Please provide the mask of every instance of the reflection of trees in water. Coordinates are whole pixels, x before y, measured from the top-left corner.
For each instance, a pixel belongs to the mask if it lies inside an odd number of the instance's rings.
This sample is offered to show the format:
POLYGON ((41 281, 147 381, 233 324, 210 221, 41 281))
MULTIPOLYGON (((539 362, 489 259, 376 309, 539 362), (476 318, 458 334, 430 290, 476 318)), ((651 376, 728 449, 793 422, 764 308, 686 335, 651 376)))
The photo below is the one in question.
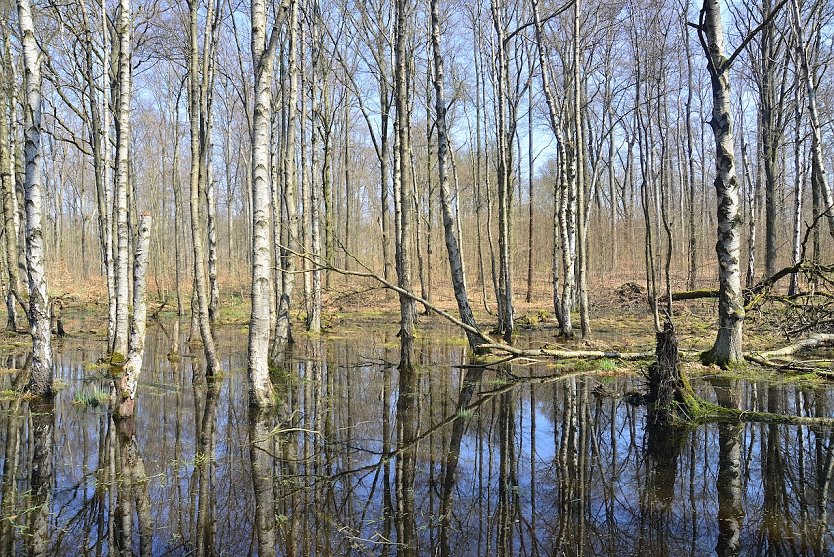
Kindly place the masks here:
POLYGON ((197 494, 195 503, 197 510, 196 532, 195 539, 195 553, 196 557, 210 556, 215 554, 215 544, 216 524, 215 511, 216 503, 214 491, 214 477, 216 460, 214 452, 216 429, 217 398, 219 389, 219 385, 212 378, 208 378, 205 386, 194 386, 194 393, 197 410, 202 406, 202 412, 195 412, 198 444, 194 472, 197 477, 197 494), (202 404, 196 401, 205 400, 202 404))
POLYGON ((275 504, 273 489, 273 477, 271 445, 272 415, 270 409, 251 407, 249 411, 249 438, 250 446, 251 478, 254 495, 254 528, 257 541, 258 555, 271 555, 275 553, 276 543, 276 523, 274 514, 275 504))
POLYGON ((641 495, 640 545, 639 554, 656 554, 660 555, 671 554, 669 537, 675 520, 674 507, 679 458, 688 432, 668 423, 649 420, 646 426, 646 483, 641 495))
POLYGON ((139 449, 134 418, 121 418, 111 422, 111 427, 115 427, 118 444, 118 450, 116 454, 116 487, 117 498, 114 510, 115 516, 115 553, 119 555, 133 556, 133 534, 134 520, 138 522, 139 555, 148 556, 152 554, 152 537, 153 529, 151 515, 151 503, 147 475, 139 449))
POLYGON ((440 507, 439 542, 438 554, 442 557, 447 557, 451 554, 450 547, 449 533, 453 509, 453 497, 456 484, 456 475, 460 457, 461 445, 468 420, 466 409, 470 402, 475 388, 480 382, 483 371, 479 368, 471 368, 466 372, 455 410, 448 450, 443 467, 443 475, 440 507))
MULTIPOLYGON (((781 428, 773 423, 763 427, 764 431, 761 437, 762 447, 760 451, 764 497, 763 519, 764 523, 757 544, 764 552, 777 555, 797 554, 797 549, 790 531, 790 499, 787 491, 785 463, 783 453, 787 448, 782 442, 781 428)), ((772 385, 767 387, 767 411, 775 413, 782 411, 782 389, 778 386, 772 385)))
MULTIPOLYGON (((3 417, 5 424, 5 432, 4 455, 2 483, 2 502, 0 506, 0 555, 11 555, 13 551, 15 521, 11 518, 15 513, 15 505, 17 497, 17 481, 20 465, 21 443, 21 431, 24 419, 21 399, 17 398, 8 404, 7 412, 3 417)), ((19 385, 23 385, 25 373, 19 372, 15 382, 19 385)), ((17 362, 11 356, 6 364, 10 368, 15 368, 17 362)))
MULTIPOLYGON (((740 538, 741 524, 744 514, 742 507, 741 465, 741 448, 740 439, 743 423, 718 424, 718 442, 719 446, 718 469, 716 484, 718 499, 718 533, 716 551, 719 557, 726 557, 738 555, 741 547, 740 538)), ((712 380, 718 404, 727 408, 740 408, 738 380, 717 377, 712 380)))
MULTIPOLYGON (((514 554, 513 531, 519 507, 519 494, 516 464, 516 455, 515 392, 507 392, 500 395, 499 400, 498 425, 499 447, 499 461, 497 524, 496 544, 497 548, 497 554, 501 556, 514 554)), ((509 371, 509 367, 500 369, 498 374, 504 374, 509 371)))
POLYGON ((418 429, 418 402, 417 398, 418 384, 417 371, 412 367, 400 368, 396 420, 397 443, 398 453, 395 468, 396 515, 398 554, 407 557, 417 555, 417 530, 415 500, 415 474, 417 447, 415 442, 418 429))
POLYGON ((26 540, 30 556, 40 556, 47 555, 51 543, 49 524, 54 475, 53 451, 55 414, 52 402, 35 400, 29 404, 30 420, 29 441, 31 448, 30 490, 28 496, 29 529, 26 533, 26 540))
MULTIPOLYGON (((153 551, 171 554, 341 555, 345 554, 550 555, 711 554, 720 544, 725 555, 784 551, 801 555, 827 555, 831 547, 831 431, 810 428, 724 425, 699 428, 678 439, 645 429, 645 410, 606 394, 638 387, 627 378, 557 377, 539 365, 495 369, 449 368, 447 364, 466 364, 464 350, 425 341, 415 355, 421 365, 411 377, 398 377, 395 339, 382 337, 374 344, 304 337, 278 376, 281 404, 276 414, 246 416, 246 376, 230 371, 212 391, 210 384, 192 389, 189 362, 149 365, 148 385, 131 434, 123 435, 104 412, 71 404, 72 390, 56 403, 54 463, 46 553, 59 556, 83 547, 88 555, 106 555, 114 548, 140 550, 154 540, 153 551), (137 470, 140 446, 148 478, 137 470), (149 512, 140 517, 142 498, 150 501, 149 512), (410 529, 412 545, 399 545, 410 529)), ((34 425, 24 402, 16 418, 11 401, 0 402, 0 446, 3 475, 0 532, 0 554, 21 553, 31 543, 29 502, 34 425)), ((831 391, 739 382, 729 391, 718 382, 710 388, 723 403, 809 415, 830 415, 831 391)), ((229 370, 237 369, 242 360, 229 360, 229 370)))

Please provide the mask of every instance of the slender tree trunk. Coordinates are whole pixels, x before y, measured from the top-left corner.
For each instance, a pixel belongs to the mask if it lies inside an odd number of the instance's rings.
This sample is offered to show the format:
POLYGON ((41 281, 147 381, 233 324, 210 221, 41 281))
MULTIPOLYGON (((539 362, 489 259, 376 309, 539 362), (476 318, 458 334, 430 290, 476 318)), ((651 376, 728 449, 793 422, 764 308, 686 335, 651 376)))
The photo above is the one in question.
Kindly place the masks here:
POLYGON ((118 59, 118 90, 116 171, 115 175, 116 229, 117 239, 115 277, 116 307, 116 324, 112 358, 115 363, 123 363, 128 352, 129 302, 129 248, 128 195, 130 164, 130 148, 131 136, 130 119, 132 87, 131 51, 132 19, 130 0, 120 0, 117 25, 117 35, 119 40, 118 59))
MULTIPOLYGON (((440 47, 440 25, 437 0, 430 0, 431 16, 431 37, 433 57, 437 143, 437 156, 441 211, 443 220, 445 240, 456 301, 462 321, 471 327, 478 328, 469 302, 460 248, 460 240, 452 213, 452 202, 449 189, 446 165, 448 146, 448 134, 446 116, 446 103, 444 87, 444 65, 440 47)), ((466 331, 470 347, 474 350, 484 341, 472 332, 466 331)))
POLYGON ((574 3, 573 34, 573 117, 575 129, 576 169, 575 173, 577 197, 577 248, 576 253, 579 266, 578 273, 578 288, 581 332, 583 338, 589 338, 591 334, 590 323, 587 278, 588 268, 587 237, 587 229, 589 205, 586 201, 586 171, 585 156, 586 148, 584 138, 581 86, 580 77, 581 73, 579 40, 580 36, 580 4, 578 0, 574 3))
MULTIPOLYGON (((802 162, 802 113, 803 109, 801 91, 797 86, 795 90, 795 114, 794 167, 795 190, 793 231, 792 238, 792 265, 800 263, 802 252, 801 240, 802 236, 802 227, 804 168, 802 162)), ((792 296, 799 292, 798 274, 794 272, 791 276, 788 294, 792 296)))
POLYGON ((52 364, 50 307, 47 287, 45 263, 45 249, 42 226, 43 187, 41 165, 41 130, 42 90, 40 53, 35 36, 31 5, 29 0, 18 0, 17 4, 20 36, 23 50, 24 82, 25 100, 23 104, 25 120, 25 175, 24 188, 25 194, 26 228, 25 243, 29 297, 29 322, 33 345, 33 352, 30 377, 26 390, 37 396, 48 396, 52 394, 54 374, 52 364))
MULTIPOLYGON (((395 41, 394 95, 396 112, 395 131, 397 139, 396 144, 394 166, 396 260, 397 266, 398 286, 407 292, 411 292, 411 254, 412 214, 409 188, 405 186, 409 147, 408 92, 407 51, 409 11, 406 0, 396 0, 395 6, 396 18, 395 41)), ((399 369, 401 373, 411 374, 413 367, 412 359, 413 351, 415 304, 410 296, 399 294, 401 326, 399 334, 401 344, 399 369)), ((414 540, 401 540, 401 543, 409 543, 414 540)))
POLYGON ((135 407, 135 397, 144 356, 147 307, 146 302, 146 276, 149 253, 150 239, 150 231, 152 220, 150 215, 146 214, 140 217, 134 261, 133 280, 133 309, 129 347, 129 352, 121 374, 116 380, 116 396, 115 413, 121 417, 128 417, 133 415, 135 407))
MULTIPOLYGON (((309 82, 311 105, 310 113, 311 131, 311 168, 310 195, 311 199, 310 218, 310 239, 313 262, 313 268, 311 280, 311 299, 310 310, 307 320, 307 329, 312 332, 320 332, 321 328, 322 287, 321 260, 321 204, 322 180, 323 174, 319 166, 319 131, 317 126, 318 110, 318 69, 321 61, 318 48, 313 55, 309 82)), ((311 29, 313 43, 317 45, 321 44, 320 28, 314 25, 311 29)))
POLYGON ((497 176, 499 244, 499 331, 507 342, 511 342, 514 329, 513 291, 511 249, 512 187, 511 183, 512 163, 512 146, 514 123, 508 123, 507 106, 509 102, 509 67, 504 16, 504 5, 500 2, 493 2, 491 6, 493 26, 496 34, 495 62, 496 80, 496 91, 497 147, 497 176))
POLYGON ((284 265, 285 272, 282 291, 280 295, 274 338, 273 354, 277 355, 282 352, 288 343, 292 343, 292 337, 290 317, 291 303, 295 280, 296 260, 295 253, 299 252, 299 228, 296 191, 297 187, 295 168, 295 156, 296 144, 295 137, 298 70, 297 65, 298 0, 290 0, 288 26, 288 47, 289 52, 288 69, 289 90, 286 108, 287 114, 286 139, 282 156, 282 169, 287 220, 287 254, 284 265))
POLYGON ((716 340, 711 350, 704 357, 705 361, 725 367, 742 362, 742 334, 744 311, 739 267, 740 251, 739 188, 736 176, 734 157, 734 140, 730 100, 729 65, 724 53, 724 35, 719 0, 705 0, 703 7, 703 26, 701 30, 705 35, 707 64, 711 80, 713 103, 711 125, 715 137, 716 159, 716 176, 714 182, 718 204, 718 240, 716 244, 719 271, 719 327, 716 340))
POLYGON ((528 219, 527 272, 526 296, 524 300, 528 303, 532 303, 533 277, 533 262, 534 242, 533 238, 534 222, 534 206, 533 202, 534 182, 533 134, 533 89, 532 85, 533 67, 533 60, 532 53, 528 52, 528 66, 529 78, 532 82, 528 86, 528 113, 527 111, 528 141, 528 219))
MULTIPOLYGON (((206 361, 205 376, 212 376, 219 366, 209 316, 209 295, 207 291, 206 259, 200 202, 201 196, 206 190, 206 183, 208 171, 206 161, 208 146, 204 129, 207 124, 203 98, 207 94, 206 87, 209 78, 204 71, 200 72, 200 53, 198 45, 198 13, 199 3, 195 0, 191 0, 190 5, 189 93, 190 140, 191 150, 190 194, 190 209, 196 307, 196 321, 199 329, 206 361)), ((203 56, 210 56, 210 52, 203 52, 203 56)))
POLYGON ((697 259, 696 212, 695 203, 696 199, 695 176, 695 154, 693 144, 692 119, 693 81, 693 71, 688 32, 686 28, 685 14, 683 26, 685 53, 687 68, 687 94, 685 108, 686 143, 687 171, 688 212, 688 264, 687 285, 690 290, 695 289, 697 277, 697 259))
POLYGON ((834 196, 827 178, 822 150, 821 125, 816 101, 817 83, 816 71, 812 69, 806 51, 806 45, 801 17, 797 0, 791 0, 791 7, 793 15, 794 32, 796 36, 797 46, 797 52, 802 69, 802 76, 806 90, 806 102, 808 110, 811 135, 812 172, 811 176, 812 182, 821 196, 824 211, 828 222, 830 235, 834 238, 834 196))
MULTIPOLYGON (((4 247, 7 270, 8 290, 6 298, 7 318, 7 328, 12 331, 16 330, 18 321, 17 308, 17 300, 22 300, 20 293, 20 283, 17 260, 18 254, 18 237, 15 219, 17 212, 17 202, 10 149, 9 121, 8 100, 10 96, 8 92, 14 85, 4 78, 0 76, 0 182, 2 198, 4 221, 4 247)), ((4 77, 6 74, 4 59, 0 64, 4 69, 4 77)))
POLYGON ((576 209, 576 190, 573 176, 575 172, 574 157, 569 146, 565 141, 561 121, 558 114, 557 101, 551 89, 550 81, 552 70, 549 60, 549 54, 543 38, 543 27, 538 8, 538 0, 532 3, 539 63, 542 73, 542 87, 548 108, 549 124, 556 139, 557 157, 557 179, 554 188, 554 202, 558 209, 554 217, 554 225, 559 231, 562 267, 564 278, 560 302, 557 301, 558 276, 554 275, 553 280, 555 309, 560 328, 560 334, 567 337, 573 336, 571 313, 575 283, 576 231, 576 222, 574 216, 576 209))
POLYGON ((268 364, 270 332, 270 293, 273 282, 271 267, 270 233, 272 214, 270 203, 269 168, 270 152, 269 148, 271 111, 271 93, 274 52, 279 34, 273 30, 267 45, 266 32, 266 5, 264 0, 252 0, 251 13, 252 57, 255 75, 251 165, 252 177, 252 263, 251 308, 248 345, 249 400, 251 405, 261 407, 272 406, 274 402, 273 386, 269 374, 268 364))

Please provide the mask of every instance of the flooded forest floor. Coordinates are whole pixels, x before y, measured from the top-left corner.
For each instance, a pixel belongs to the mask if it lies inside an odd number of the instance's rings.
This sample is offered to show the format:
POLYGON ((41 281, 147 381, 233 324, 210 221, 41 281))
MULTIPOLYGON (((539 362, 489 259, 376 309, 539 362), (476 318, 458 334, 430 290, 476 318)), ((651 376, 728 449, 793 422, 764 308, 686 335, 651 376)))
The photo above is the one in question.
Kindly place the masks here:
MULTIPOLYGON (((61 316, 67 335, 54 341, 56 377, 61 387, 53 404, 46 408, 19 397, 14 382, 31 342, 25 333, 0 335, 0 454, 0 554, 89 555, 687 555, 832 554, 834 545, 834 429, 822 427, 737 422, 707 425, 669 432, 648 428, 642 396, 646 389, 641 362, 525 359, 494 366, 472 365, 464 334, 438 316, 419 316, 415 349, 418 366, 406 399, 399 396, 397 317, 394 300, 351 298, 331 300, 320 336, 303 332, 302 314, 295 315, 295 343, 284 366, 273 373, 280 404, 274 412, 251 411, 247 403, 246 351, 248 304, 234 297, 223 302, 215 332, 222 371, 212 381, 204 379, 200 349, 188 343, 190 318, 181 317, 180 358, 169 358, 176 315, 169 304, 152 306, 135 419, 114 421, 108 410, 109 368, 101 363, 106 350, 106 307, 67 302, 61 316)), ((675 319, 685 370, 698 396, 716 404, 746 410, 830 418, 834 409, 834 384, 816 374, 785 373, 752 365, 729 372, 701 365, 693 354, 711 347, 717 314, 711 302, 677 304, 675 319)), ((519 307, 516 346, 651 352, 655 336, 644 302, 615 298, 592 308, 593 341, 561 340, 547 309, 531 305, 519 307)), ((745 351, 766 350, 788 343, 778 314, 750 313, 745 324, 745 351)), ((495 319, 480 308, 478 322, 488 329, 495 319)), ((803 357, 831 360, 831 349, 803 357)))

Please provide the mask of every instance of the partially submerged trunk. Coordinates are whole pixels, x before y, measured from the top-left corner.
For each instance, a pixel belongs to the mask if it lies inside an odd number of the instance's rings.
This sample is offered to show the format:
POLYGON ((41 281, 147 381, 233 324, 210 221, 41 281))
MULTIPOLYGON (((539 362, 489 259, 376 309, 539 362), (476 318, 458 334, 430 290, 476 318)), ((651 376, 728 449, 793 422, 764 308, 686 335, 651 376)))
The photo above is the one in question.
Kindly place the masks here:
POLYGON ((286 109, 287 113, 286 138, 284 142, 281 162, 284 202, 287 218, 286 226, 287 252, 285 257, 281 258, 284 262, 284 272, 281 292, 279 297, 272 350, 275 357, 280 356, 287 344, 292 342, 292 336, 290 316, 291 303, 295 280, 296 262, 296 255, 299 251, 299 219, 296 196, 295 152, 296 148, 295 133, 295 122, 298 72, 297 67, 297 46, 298 4, 297 0, 290 0, 288 26, 288 47, 289 52, 288 83, 289 92, 286 109))
POLYGON ((270 155, 269 144, 270 137, 272 70, 275 48, 279 34, 273 30, 267 45, 266 30, 266 3, 262 0, 253 0, 251 11, 252 55, 255 75, 251 165, 252 177, 252 250, 251 307, 248 346, 249 401, 251 405, 260 407, 273 406, 274 394, 268 366, 270 327, 270 294, 272 286, 270 235, 272 212, 270 205, 269 166, 270 155))
MULTIPOLYGON (((393 179, 395 210, 396 266, 398 281, 398 286, 402 291, 399 296, 400 308, 400 328, 399 335, 401 344, 399 369, 401 373, 411 373, 413 366, 412 362, 414 337, 415 307, 414 298, 402 292, 411 292, 411 245, 412 215, 410 195, 410 188, 406 187, 406 164, 409 159, 410 127, 407 108, 408 96, 407 44, 408 38, 409 4, 403 0, 397 0, 395 8, 396 13, 394 98, 396 110, 395 131, 396 138, 393 179)), ((325 191, 325 202, 328 195, 325 191)))
POLYGON ((132 28, 130 0, 120 0, 119 5, 117 25, 118 45, 118 101, 116 115, 117 142, 115 171, 116 235, 115 276, 116 315, 114 339, 112 350, 112 361, 117 364, 124 362, 128 350, 129 320, 129 250, 128 195, 130 165, 129 160, 130 155, 129 151, 131 139, 130 110, 132 89, 131 42, 132 28))
MULTIPOLYGON (((191 157, 190 180, 190 208, 196 306, 196 323, 199 329, 206 363, 205 374, 210 377, 218 367, 218 363, 209 314, 209 297, 206 268, 206 260, 207 254, 204 242, 204 231, 200 203, 207 189, 208 173, 208 152, 210 139, 206 132, 209 123, 207 115, 209 107, 205 104, 208 93, 210 57, 212 52, 204 50, 202 69, 200 63, 200 50, 198 44, 198 2, 191 2, 189 33, 189 105, 191 157)), ((208 45, 209 26, 207 21, 204 39, 208 45)), ((207 17, 211 19, 211 8, 207 17)))
POLYGON ((150 215, 144 214, 140 218, 136 244, 136 251, 134 259, 133 280, 133 312, 131 322, 131 329, 127 359, 116 382, 115 414, 121 417, 133 416, 135 406, 135 396, 144 356, 147 307, 146 302, 146 278, 150 241, 150 230, 152 219, 150 215))
MULTIPOLYGON (((3 224, 4 242, 3 246, 8 286, 6 297, 7 319, 7 329, 15 331, 18 323, 17 300, 21 299, 20 294, 20 281, 18 269, 18 235, 16 219, 18 207, 15 192, 15 186, 14 175, 12 166, 8 111, 11 87, 15 86, 7 77, 0 77, 0 183, 4 220, 3 224)), ((4 61, 0 59, 0 68, 3 68, 3 75, 7 75, 4 61)))
MULTIPOLYGON (((446 115, 446 101, 444 91, 444 75, 443 60, 440 50, 440 28, 437 0, 431 0, 431 36, 433 55, 436 121, 437 135, 437 158, 441 207, 446 245, 455 297, 462 321, 471 327, 478 328, 468 298, 460 246, 460 242, 452 212, 452 199, 449 189, 446 162, 448 147, 448 141, 446 115)), ((467 336, 470 346, 474 349, 483 342, 482 338, 468 331, 467 336)))
POLYGON ((17 4, 21 39, 23 51, 25 102, 23 103, 25 118, 25 179, 24 183, 26 222, 25 246, 29 295, 29 322, 33 345, 33 356, 31 364, 31 374, 25 390, 39 396, 52 395, 54 377, 52 365, 51 336, 48 295, 45 268, 45 250, 42 226, 42 212, 41 115, 42 103, 41 88, 40 53, 35 37, 30 0, 18 0, 17 4))
POLYGON ((718 205, 718 240, 716 244, 719 279, 719 325, 717 337, 711 350, 704 355, 703 361, 725 367, 742 362, 742 330, 745 313, 743 303, 740 274, 740 244, 739 187, 736 177, 734 158, 734 140, 730 98, 729 64, 724 52, 723 24, 718 0, 705 0, 703 8, 703 23, 699 32, 704 34, 708 68, 711 80, 713 105, 710 123, 715 137, 716 161, 716 174, 714 182, 718 205))

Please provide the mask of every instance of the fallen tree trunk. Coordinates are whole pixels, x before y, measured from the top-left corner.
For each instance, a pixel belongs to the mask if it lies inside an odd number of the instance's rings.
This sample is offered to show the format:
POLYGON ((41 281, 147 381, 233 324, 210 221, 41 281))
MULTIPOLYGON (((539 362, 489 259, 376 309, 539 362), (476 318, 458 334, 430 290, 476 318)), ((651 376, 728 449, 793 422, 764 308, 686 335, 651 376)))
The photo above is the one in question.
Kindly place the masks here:
MULTIPOLYGON (((769 277, 766 278, 749 288, 743 290, 743 293, 747 299, 752 300, 747 305, 747 309, 759 301, 754 297, 772 288, 779 281, 784 278, 804 271, 819 275, 834 272, 834 265, 818 265, 801 262, 781 269, 769 277)), ((672 301, 679 301, 714 298, 718 297, 718 289, 698 289, 696 290, 682 291, 672 293, 672 301)), ((663 296, 658 300, 662 302, 666 301, 666 296, 663 296)))
POLYGON ((783 370, 814 371, 823 377, 834 378, 834 373, 811 365, 810 362, 797 362, 785 359, 802 351, 825 346, 834 345, 834 334, 816 334, 781 348, 763 352, 744 355, 748 361, 767 367, 783 370))
POLYGON ((523 349, 500 343, 487 343, 480 346, 481 349, 507 353, 515 357, 531 358, 540 357, 547 357, 557 359, 617 359, 631 361, 652 359, 655 355, 654 351, 638 352, 627 352, 599 350, 562 350, 546 348, 546 347, 541 348, 523 349))
POLYGON ((768 359, 778 358, 793 355, 801 351, 828 345, 834 345, 834 334, 816 334, 787 346, 777 349, 760 353, 759 355, 768 359))

